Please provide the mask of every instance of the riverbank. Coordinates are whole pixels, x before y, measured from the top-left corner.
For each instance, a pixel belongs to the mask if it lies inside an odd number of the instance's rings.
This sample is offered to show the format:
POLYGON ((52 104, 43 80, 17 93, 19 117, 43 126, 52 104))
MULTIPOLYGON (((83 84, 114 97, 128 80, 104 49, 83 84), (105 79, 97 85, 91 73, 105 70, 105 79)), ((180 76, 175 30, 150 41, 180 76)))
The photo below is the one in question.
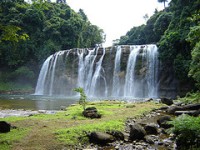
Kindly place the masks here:
POLYGON ((91 106, 95 106, 99 112, 103 116, 99 119, 91 119, 83 117, 82 114, 83 108, 79 105, 73 105, 69 107, 64 111, 59 111, 53 114, 34 114, 27 116, 25 116, 1 118, 0 121, 5 121, 11 124, 12 128, 10 133, 4 133, 0 134, 0 149, 22 149, 26 150, 43 149, 50 149, 55 148, 59 150, 64 148, 67 149, 82 148, 86 148, 88 143, 90 146, 88 139, 86 135, 87 132, 96 131, 116 130, 123 131, 124 129, 125 121, 129 118, 137 118, 143 114, 147 114, 153 109, 155 109, 161 106, 161 104, 153 102, 139 103, 128 103, 120 101, 102 101, 97 103, 95 102, 87 104, 87 107, 91 106))
MULTIPOLYGON (((183 113, 190 112, 190 110, 196 110, 195 116, 199 116, 199 112, 200 104, 191 104, 187 105, 178 103, 172 106, 168 106, 151 100, 147 102, 128 103, 123 101, 108 101, 90 102, 86 104, 87 108, 95 108, 100 115, 100 117, 92 119, 84 117, 82 113, 84 108, 78 104, 74 104, 61 111, 50 112, 46 111, 33 111, 25 110, 31 114, 16 116, 12 116, 4 118, 0 118, 0 121, 5 121, 11 125, 11 131, 7 133, 0 133, 0 149, 7 150, 14 149, 32 150, 41 149, 48 150, 57 149, 55 150, 71 149, 84 150, 82 149, 101 150, 136 149, 136 150, 149 149, 164 150, 162 149, 172 150, 176 149, 177 135, 173 134, 169 134, 168 129, 173 126, 168 124, 167 121, 172 120, 181 110, 183 113)), ((195 126, 195 131, 191 132, 198 132, 199 128, 198 123, 195 126)), ((198 143, 196 143, 198 147, 198 143)))

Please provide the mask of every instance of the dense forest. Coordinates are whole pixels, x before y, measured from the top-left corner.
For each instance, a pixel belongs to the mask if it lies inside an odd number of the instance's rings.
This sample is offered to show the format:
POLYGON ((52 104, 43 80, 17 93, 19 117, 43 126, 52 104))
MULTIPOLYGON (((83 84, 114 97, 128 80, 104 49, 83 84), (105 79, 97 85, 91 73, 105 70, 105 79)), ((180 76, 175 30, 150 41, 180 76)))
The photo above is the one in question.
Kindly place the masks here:
POLYGON ((134 27, 127 32, 125 36, 121 36, 119 40, 119 45, 128 44, 143 44, 156 43, 159 48, 159 57, 162 62, 165 69, 169 68, 174 70, 174 72, 179 80, 185 84, 189 82, 191 83, 193 79, 196 81, 196 86, 200 89, 200 0, 171 0, 168 7, 163 10, 159 12, 156 9, 154 15, 149 18, 145 25, 137 26, 139 27, 134 27))
POLYGON ((0 82, 2 86, 5 82, 24 83, 28 81, 34 85, 37 79, 38 73, 42 63, 49 55, 55 53, 56 51, 73 48, 86 47, 94 47, 95 44, 99 44, 103 42, 103 30, 95 25, 91 24, 83 10, 81 9, 77 13, 68 6, 65 1, 57 1, 57 3, 51 3, 50 1, 38 0, 32 0, 32 3, 25 2, 24 0, 1 0, 0 3, 0 68, 0 82))

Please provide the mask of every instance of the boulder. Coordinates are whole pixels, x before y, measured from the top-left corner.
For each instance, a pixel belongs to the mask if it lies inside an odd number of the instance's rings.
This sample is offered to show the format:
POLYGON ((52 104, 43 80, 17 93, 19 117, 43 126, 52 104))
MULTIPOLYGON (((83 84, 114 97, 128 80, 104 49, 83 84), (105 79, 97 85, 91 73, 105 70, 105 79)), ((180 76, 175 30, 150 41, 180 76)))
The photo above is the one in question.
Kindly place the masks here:
POLYGON ((166 116, 162 116, 159 118, 158 118, 157 122, 159 125, 161 127, 166 129, 172 127, 172 125, 167 123, 169 122, 167 121, 171 121, 171 117, 167 115, 166 116))
POLYGON ((182 108, 182 110, 199 110, 200 108, 200 103, 196 103, 198 104, 192 104, 184 105, 182 108))
POLYGON ((154 144, 157 139, 154 137, 150 135, 146 135, 145 137, 145 141, 150 144, 154 144))
POLYGON ((84 115, 82 116, 86 116, 85 117, 93 119, 94 118, 101 118, 101 115, 100 115, 95 107, 89 107, 85 109, 82 114, 84 115))
POLYGON ((175 112, 180 111, 186 111, 195 110, 199 110, 200 108, 200 104, 187 104, 189 105, 177 106, 172 106, 167 109, 167 112, 170 114, 175 114, 175 112))
POLYGON ((101 132, 92 132, 88 135, 90 143, 94 143, 102 145, 104 145, 108 143, 113 142, 115 139, 113 136, 107 133, 101 132))
POLYGON ((123 141, 125 137, 123 133, 120 131, 115 130, 111 131, 105 132, 111 135, 117 140, 122 140, 123 141))
POLYGON ((168 105, 172 105, 173 104, 173 100, 171 99, 165 98, 161 98, 161 102, 164 104, 168 105))
POLYGON ((147 134, 147 135, 154 134, 152 135, 157 135, 158 133, 157 129, 157 125, 155 124, 147 124, 147 126, 146 124, 144 128, 147 134))
POLYGON ((11 125, 8 123, 4 121, 0 121, 0 133, 5 133, 10 132, 11 125))
POLYGON ((173 113, 177 116, 179 115, 186 114, 192 116, 199 116, 200 114, 200 110, 188 110, 186 111, 175 111, 175 113, 173 113))
POLYGON ((130 131, 129 140, 133 141, 136 140, 140 140, 144 139, 144 137, 146 134, 146 132, 142 126, 136 123, 137 124, 130 125, 130 131))
POLYGON ((182 107, 180 106, 172 106, 167 109, 167 113, 172 114, 173 114, 177 111, 183 110, 182 109, 182 107))

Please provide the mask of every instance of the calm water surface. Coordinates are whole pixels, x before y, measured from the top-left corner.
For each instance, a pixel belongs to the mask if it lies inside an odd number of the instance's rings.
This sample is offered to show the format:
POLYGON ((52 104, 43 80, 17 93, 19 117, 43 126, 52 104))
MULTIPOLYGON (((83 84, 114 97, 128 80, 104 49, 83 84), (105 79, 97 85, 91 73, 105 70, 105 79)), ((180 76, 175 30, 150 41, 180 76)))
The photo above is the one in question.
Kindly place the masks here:
POLYGON ((69 106, 69 105, 77 102, 79 98, 80 97, 69 97, 53 96, 55 97, 45 96, 27 95, 0 95, 0 109, 16 109, 35 110, 60 110, 61 106, 69 106))

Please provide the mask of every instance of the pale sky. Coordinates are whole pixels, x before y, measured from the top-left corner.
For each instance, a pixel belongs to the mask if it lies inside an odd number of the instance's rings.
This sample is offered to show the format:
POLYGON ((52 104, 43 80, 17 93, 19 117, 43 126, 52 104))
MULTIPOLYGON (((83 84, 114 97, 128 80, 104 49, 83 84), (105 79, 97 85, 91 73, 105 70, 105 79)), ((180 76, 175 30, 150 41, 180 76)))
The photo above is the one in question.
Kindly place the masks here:
MULTIPOLYGON (((93 25, 97 25, 99 28, 103 29, 106 35, 106 42, 103 46, 110 46, 112 45, 112 41, 118 39, 122 36, 126 34, 132 27, 141 25, 145 23, 145 19, 142 17, 147 13, 149 17, 153 15, 155 9, 161 10, 165 7, 163 3, 158 3, 157 1, 159 0, 66 0, 67 4, 74 10, 75 10, 77 13, 79 9, 83 9, 89 20, 93 25)), ((55 1, 57 0, 51 0, 53 1, 51 2, 55 1)))

